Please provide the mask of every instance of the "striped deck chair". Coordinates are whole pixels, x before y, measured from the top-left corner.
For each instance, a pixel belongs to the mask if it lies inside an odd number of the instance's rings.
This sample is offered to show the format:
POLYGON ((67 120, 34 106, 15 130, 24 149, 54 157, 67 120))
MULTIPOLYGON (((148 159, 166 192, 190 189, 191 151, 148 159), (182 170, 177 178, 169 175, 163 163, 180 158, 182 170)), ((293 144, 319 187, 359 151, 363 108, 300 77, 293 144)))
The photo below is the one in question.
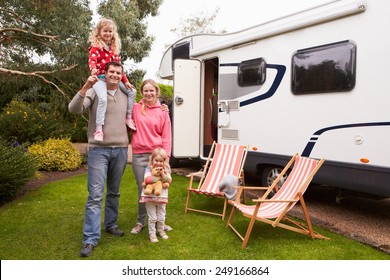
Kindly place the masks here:
POLYGON ((185 208, 185 214, 188 211, 193 211, 208 214, 220 216, 224 219, 226 213, 227 201, 224 193, 219 191, 218 185, 222 178, 227 175, 232 175, 236 176, 241 184, 244 184, 244 173, 243 168, 247 153, 249 147, 231 144, 222 144, 213 142, 209 155, 203 170, 203 171, 189 174, 190 179, 185 208), (190 203, 191 194, 203 195, 211 197, 215 197, 224 199, 224 204, 222 212, 214 210, 212 211, 206 211, 192 207, 189 207, 190 203), (193 188, 193 181, 195 176, 201 176, 199 183, 197 188, 193 188), (213 159, 212 156, 214 151, 213 159))
POLYGON ((258 221, 270 224, 274 227, 279 227, 306 235, 309 235, 312 239, 316 238, 329 239, 317 233, 313 230, 306 205, 304 200, 303 195, 314 176, 323 163, 324 159, 318 160, 300 156, 296 153, 270 187, 241 187, 235 200, 230 200, 227 202, 233 206, 228 222, 227 226, 233 230, 243 242, 241 247, 246 248, 255 221, 258 221), (253 200, 253 205, 248 205, 240 203, 240 199, 243 189, 254 189, 258 190, 263 189, 265 191, 261 198, 253 200), (236 211, 242 212, 243 216, 250 219, 248 227, 244 238, 232 224, 234 215, 236 211), (305 222, 300 222, 287 218, 288 211, 293 208, 299 200, 305 217, 305 222), (294 162, 294 165, 286 180, 280 188, 278 188, 278 182, 291 167, 294 162), (270 198, 267 198, 273 189, 276 189, 276 194, 270 198))

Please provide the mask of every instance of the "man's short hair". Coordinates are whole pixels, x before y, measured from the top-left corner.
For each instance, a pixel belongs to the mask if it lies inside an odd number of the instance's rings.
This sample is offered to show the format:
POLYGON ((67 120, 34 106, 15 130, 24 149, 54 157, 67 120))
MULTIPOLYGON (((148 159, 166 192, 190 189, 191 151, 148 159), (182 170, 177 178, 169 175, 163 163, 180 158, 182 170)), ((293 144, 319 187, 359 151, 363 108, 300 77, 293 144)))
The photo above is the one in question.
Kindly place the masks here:
POLYGON ((120 62, 114 61, 112 61, 106 64, 105 72, 107 72, 110 66, 121 67, 122 71, 123 74, 124 70, 123 66, 120 62))

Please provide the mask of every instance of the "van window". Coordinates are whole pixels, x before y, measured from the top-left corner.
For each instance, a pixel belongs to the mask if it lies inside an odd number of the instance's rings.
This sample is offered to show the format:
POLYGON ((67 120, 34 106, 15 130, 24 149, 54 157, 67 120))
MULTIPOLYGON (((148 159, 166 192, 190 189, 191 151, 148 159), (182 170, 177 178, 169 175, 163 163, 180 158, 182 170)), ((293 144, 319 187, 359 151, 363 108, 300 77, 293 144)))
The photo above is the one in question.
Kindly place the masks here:
POLYGON ((294 94, 302 94, 317 93, 332 92, 349 91, 353 89, 355 85, 356 75, 356 44, 351 41, 344 41, 301 50, 299 50, 292 56, 292 64, 291 89, 294 94))
POLYGON ((174 60, 177 59, 189 59, 190 55, 190 42, 184 42, 177 45, 173 46, 172 51, 172 67, 173 69, 174 60))
POLYGON ((258 59, 254 59, 241 62, 238 67, 238 82, 239 86, 247 86, 260 85, 264 83, 266 78, 266 63, 264 59, 262 58, 256 58, 258 59))
POLYGON ((172 59, 174 60, 178 58, 185 59, 189 59, 190 47, 190 42, 184 42, 177 45, 173 46, 172 55, 172 59))

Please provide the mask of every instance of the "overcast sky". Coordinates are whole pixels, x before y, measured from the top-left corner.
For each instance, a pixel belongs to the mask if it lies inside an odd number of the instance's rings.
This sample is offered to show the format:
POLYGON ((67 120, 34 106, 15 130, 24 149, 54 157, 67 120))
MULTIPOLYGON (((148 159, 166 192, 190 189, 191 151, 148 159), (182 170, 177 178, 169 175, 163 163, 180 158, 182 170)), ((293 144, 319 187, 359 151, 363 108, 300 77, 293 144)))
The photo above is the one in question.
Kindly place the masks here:
MULTIPOLYGON (((284 15, 290 14, 306 8, 318 5, 327 2, 331 2, 328 0, 241 0, 237 1, 231 0, 164 0, 159 10, 159 16, 148 19, 148 33, 155 37, 149 57, 144 58, 142 62, 131 66, 141 69, 148 70, 144 78, 160 79, 156 76, 159 67, 161 58, 166 48, 166 44, 171 44, 178 40, 177 34, 170 32, 171 29, 177 27, 181 19, 183 20, 199 15, 203 12, 210 15, 219 7, 219 11, 213 25, 213 29, 217 32, 226 31, 231 32, 243 29, 278 17, 284 15)), ((133 63, 128 63, 129 66, 133 63)))
POLYGON ((161 59, 167 45, 171 44, 178 40, 177 34, 169 31, 174 28, 179 28, 178 25, 181 21, 201 14, 202 13, 210 15, 219 7, 219 11, 213 25, 213 29, 218 33, 224 30, 231 32, 240 30, 285 15, 327 2, 332 2, 332 0, 233 0, 164 0, 159 10, 159 16, 148 18, 148 34, 153 35, 155 39, 148 57, 145 57, 141 63, 135 64, 129 61, 124 63, 127 69, 142 69, 147 71, 145 78, 151 78, 159 81, 157 74, 161 59))

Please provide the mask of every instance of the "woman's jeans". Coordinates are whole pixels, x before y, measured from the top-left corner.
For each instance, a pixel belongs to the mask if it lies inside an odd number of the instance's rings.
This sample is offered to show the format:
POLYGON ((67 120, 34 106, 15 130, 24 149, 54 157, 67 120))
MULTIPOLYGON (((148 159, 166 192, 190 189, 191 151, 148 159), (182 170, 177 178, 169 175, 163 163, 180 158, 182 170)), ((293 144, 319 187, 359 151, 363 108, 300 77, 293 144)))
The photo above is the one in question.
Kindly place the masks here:
POLYGON ((100 239, 101 231, 101 220, 102 204, 105 184, 107 184, 107 188, 105 201, 104 228, 109 229, 117 226, 118 213, 120 192, 119 189, 121 181, 128 159, 128 147, 91 147, 88 152, 88 191, 89 193, 87 202, 83 230, 83 244, 91 244, 95 247, 100 239))
POLYGON ((146 211, 145 204, 143 203, 139 203, 143 188, 142 184, 144 180, 145 169, 149 162, 150 153, 147 153, 143 154, 133 154, 132 159, 132 165, 134 176, 135 176, 138 188, 138 211, 137 224, 144 226, 146 222, 147 213, 146 211))

